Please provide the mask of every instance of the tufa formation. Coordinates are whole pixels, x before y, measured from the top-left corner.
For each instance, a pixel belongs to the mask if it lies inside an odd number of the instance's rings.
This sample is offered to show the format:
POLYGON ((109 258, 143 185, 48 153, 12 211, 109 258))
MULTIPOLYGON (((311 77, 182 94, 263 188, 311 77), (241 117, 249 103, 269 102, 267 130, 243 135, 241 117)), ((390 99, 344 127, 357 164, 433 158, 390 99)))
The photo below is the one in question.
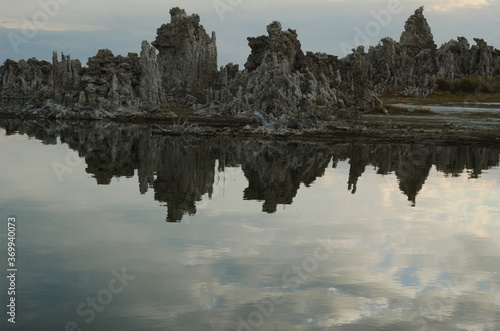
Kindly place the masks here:
POLYGON ((140 55, 130 52, 127 57, 116 56, 109 50, 101 50, 82 67, 80 62, 62 54, 60 60, 54 51, 52 63, 34 59, 15 61, 7 60, 0 69, 0 106, 16 110, 16 114, 38 115, 59 118, 84 118, 99 119, 124 114, 142 115, 173 107, 191 108, 201 114, 216 115, 241 115, 254 117, 261 126, 272 127, 308 128, 320 120, 356 116, 356 109, 382 106, 379 96, 386 94, 399 94, 425 97, 435 91, 439 78, 454 82, 471 75, 484 77, 500 75, 500 52, 481 39, 474 39, 476 45, 471 47, 463 36, 437 47, 429 25, 423 14, 422 6, 407 20, 399 42, 387 37, 366 52, 362 45, 345 58, 319 53, 303 52, 296 30, 283 30, 280 22, 272 22, 267 28, 268 35, 247 38, 251 51, 243 70, 231 63, 218 69, 215 32, 210 37, 200 23, 200 17, 196 14, 188 16, 184 10, 177 7, 170 10, 171 22, 158 28, 156 40, 150 44, 144 40, 140 55))

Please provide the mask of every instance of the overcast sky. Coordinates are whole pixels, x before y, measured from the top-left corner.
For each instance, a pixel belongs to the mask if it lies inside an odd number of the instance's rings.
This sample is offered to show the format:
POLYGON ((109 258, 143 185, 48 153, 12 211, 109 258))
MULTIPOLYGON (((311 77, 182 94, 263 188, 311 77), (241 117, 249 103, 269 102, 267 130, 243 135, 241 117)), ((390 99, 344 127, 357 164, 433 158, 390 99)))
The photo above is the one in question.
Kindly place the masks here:
POLYGON ((63 52, 81 60, 84 65, 89 57, 95 55, 98 49, 109 48, 116 55, 125 55, 129 52, 139 52, 142 40, 154 41, 157 27, 170 21, 169 9, 176 6, 186 9, 188 14, 197 13, 201 15, 201 22, 209 34, 216 30, 220 66, 230 62, 243 65, 250 51, 246 37, 266 34, 266 26, 274 20, 280 21, 284 28, 296 29, 304 51, 325 52, 343 57, 349 49, 360 44, 375 45, 382 38, 388 36, 398 41, 406 20, 419 6, 425 5, 424 15, 428 18, 437 46, 458 36, 466 36, 473 45, 473 36, 482 38, 500 50, 500 0, 310 0, 306 1, 290 0, 276 0, 272 2, 259 0, 187 0, 181 1, 161 0, 106 0, 88 0, 84 1, 68 0, 0 0, 0 63, 8 58, 16 60, 33 57, 47 60, 51 59, 53 50, 63 52))

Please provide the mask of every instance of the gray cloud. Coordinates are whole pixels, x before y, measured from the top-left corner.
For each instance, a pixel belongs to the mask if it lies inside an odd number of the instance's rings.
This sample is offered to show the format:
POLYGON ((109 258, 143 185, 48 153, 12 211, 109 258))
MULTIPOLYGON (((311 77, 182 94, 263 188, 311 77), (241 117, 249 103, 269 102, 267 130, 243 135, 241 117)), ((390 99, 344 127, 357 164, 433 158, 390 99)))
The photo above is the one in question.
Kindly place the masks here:
MULTIPOLYGON (((35 57, 49 60, 52 50, 64 51, 85 63, 87 57, 92 56, 101 48, 109 48, 116 54, 125 55, 129 52, 138 52, 142 40, 152 41, 155 37, 157 27, 170 20, 168 12, 170 8, 177 5, 185 8, 188 13, 200 13, 201 21, 208 33, 216 30, 219 55, 219 66, 231 62, 243 64, 250 51, 247 45, 246 37, 266 34, 266 26, 274 20, 280 20, 284 28, 296 29, 304 51, 317 51, 343 56, 342 43, 357 47, 355 40, 359 30, 364 30, 368 23, 375 20, 372 13, 387 10, 389 1, 369 1, 363 0, 339 1, 314 0, 309 2, 280 0, 272 3, 260 1, 245 1, 222 14, 215 9, 212 1, 206 2, 191 0, 180 3, 149 0, 139 4, 135 1, 109 1, 104 3, 92 0, 84 3, 72 2, 60 8, 59 14, 51 18, 50 24, 55 24, 59 27, 69 24, 97 27, 97 31, 42 31, 26 45, 22 46, 18 55, 14 52, 6 36, 8 32, 0 27, 0 60, 35 57)), ((403 12, 391 16, 389 23, 381 28, 379 33, 368 40, 367 44, 374 45, 382 38, 388 36, 398 40, 403 29, 405 21, 421 3, 428 4, 425 14, 431 26, 438 45, 458 36, 466 36, 473 45, 472 37, 481 37, 498 48, 500 44, 500 22, 497 1, 492 1, 489 8, 456 8, 451 11, 432 10, 433 3, 426 1, 402 1, 403 12)), ((8 8, 9 17, 31 17, 41 8, 36 4, 26 1, 23 7, 16 3, 16 8, 8 8)))

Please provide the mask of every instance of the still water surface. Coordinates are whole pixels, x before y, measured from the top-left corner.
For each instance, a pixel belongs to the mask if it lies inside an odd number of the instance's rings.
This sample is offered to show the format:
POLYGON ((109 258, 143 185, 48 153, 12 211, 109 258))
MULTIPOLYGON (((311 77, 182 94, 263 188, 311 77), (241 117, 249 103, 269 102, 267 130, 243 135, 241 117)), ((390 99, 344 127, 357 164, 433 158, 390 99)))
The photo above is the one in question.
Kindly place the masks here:
MULTIPOLYGON (((13 214, 17 219, 17 323, 13 328, 2 311, 1 329, 32 330, 270 330, 500 330, 500 185, 499 150, 468 147, 342 144, 332 145, 260 141, 255 139, 217 138, 200 140, 162 136, 151 127, 95 124, 69 124, 50 126, 4 121, 0 130, 0 230, 2 275, 6 268, 6 219, 13 214)), ((9 287, 4 275, 0 281, 1 293, 9 287)), ((4 308, 8 299, 2 294, 4 308)))

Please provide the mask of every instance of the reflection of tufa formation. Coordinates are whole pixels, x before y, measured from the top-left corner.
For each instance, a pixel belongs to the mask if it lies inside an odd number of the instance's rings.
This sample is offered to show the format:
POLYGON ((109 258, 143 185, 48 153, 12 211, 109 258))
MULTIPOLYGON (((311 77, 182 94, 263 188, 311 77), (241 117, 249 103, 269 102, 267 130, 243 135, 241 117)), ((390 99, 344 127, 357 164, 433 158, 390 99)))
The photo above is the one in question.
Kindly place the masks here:
POLYGON ((471 147, 348 144, 328 145, 300 143, 268 142, 253 139, 249 140, 221 137, 209 140, 196 140, 188 142, 180 138, 164 137, 147 126, 123 126, 107 124, 68 125, 47 127, 26 124, 16 120, 2 120, 0 124, 9 133, 19 132, 33 136, 47 144, 56 144, 58 137, 85 158, 88 172, 94 176, 99 184, 109 184, 112 177, 133 176, 137 170, 140 191, 143 195, 150 188, 154 189, 156 200, 167 203, 168 209, 167 221, 179 222, 186 213, 195 214, 197 201, 205 194, 211 196, 216 180, 216 163, 222 172, 227 167, 240 166, 249 184, 242 194, 244 199, 263 201, 263 212, 275 213, 279 204, 292 204, 302 183, 307 187, 323 174, 330 163, 335 169, 340 161, 349 160, 348 186, 352 193, 356 193, 358 181, 369 164, 375 166, 379 175, 394 173, 398 179, 400 189, 412 204, 416 205, 416 197, 422 188, 433 166, 447 175, 457 176, 467 168, 471 178, 477 178, 483 170, 499 165, 500 150, 471 147))
POLYGON ((60 118, 95 118, 112 117, 125 111, 147 114, 156 111, 158 107, 185 106, 206 114, 216 114, 256 116, 263 125, 270 122, 282 127, 303 128, 320 119, 354 115, 344 108, 375 107, 382 105, 378 96, 384 93, 402 93, 408 95, 425 96, 436 90, 438 78, 454 81, 464 77, 500 75, 500 52, 481 39, 475 39, 477 45, 470 47, 467 40, 461 36, 437 48, 421 7, 407 21, 399 42, 389 38, 382 39, 380 44, 366 51, 361 45, 345 58, 318 53, 303 52, 295 30, 283 30, 280 22, 273 22, 267 27, 268 35, 248 39, 251 52, 243 71, 231 63, 218 70, 215 32, 210 37, 200 23, 200 17, 195 14, 188 16, 184 10, 177 8, 170 10, 171 22, 160 27, 152 47, 147 41, 143 42, 141 55, 130 53, 127 57, 115 56, 108 50, 100 50, 95 57, 89 59, 87 68, 83 68, 80 62, 63 55, 60 62, 55 54, 52 62, 32 60, 15 62, 8 59, 0 69, 0 91, 2 100, 10 105, 17 99, 25 109, 25 113, 60 118))

